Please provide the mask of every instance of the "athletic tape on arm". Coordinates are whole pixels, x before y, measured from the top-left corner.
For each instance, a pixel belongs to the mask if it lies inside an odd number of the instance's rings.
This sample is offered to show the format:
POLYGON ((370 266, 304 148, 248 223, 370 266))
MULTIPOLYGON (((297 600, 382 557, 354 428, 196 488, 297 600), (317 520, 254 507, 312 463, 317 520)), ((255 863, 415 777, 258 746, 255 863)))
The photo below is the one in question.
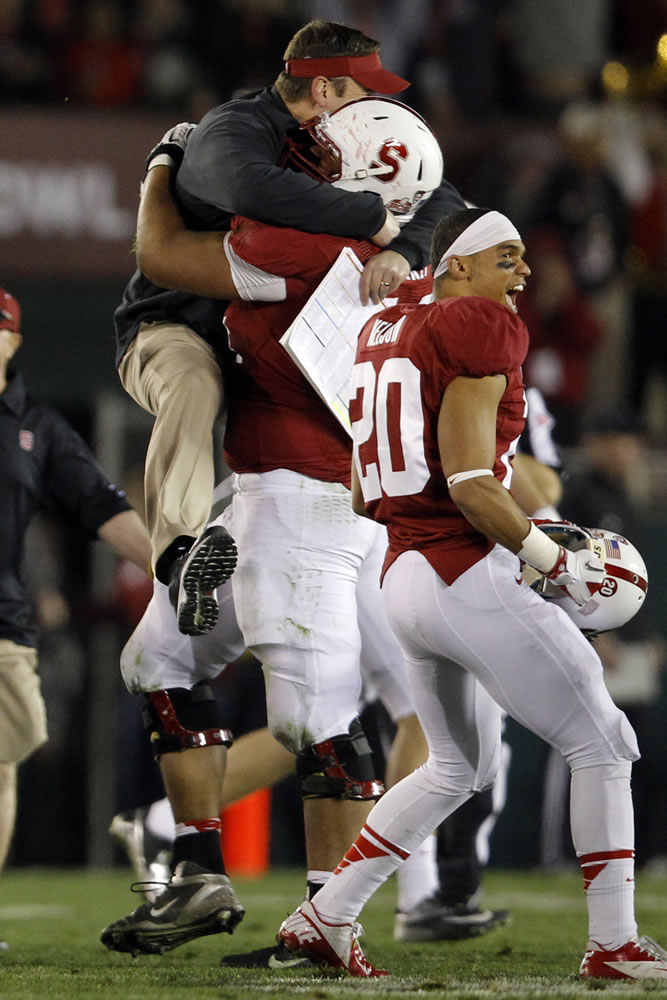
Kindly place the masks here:
POLYGON ((490 469, 475 469, 449 475, 446 480, 448 488, 450 488, 454 485, 469 479, 485 476, 493 476, 493 471, 490 469))
POLYGON ((523 540, 521 547, 517 553, 519 558, 542 573, 549 573, 554 567, 560 555, 560 546, 545 533, 540 530, 532 521, 528 533, 523 540))

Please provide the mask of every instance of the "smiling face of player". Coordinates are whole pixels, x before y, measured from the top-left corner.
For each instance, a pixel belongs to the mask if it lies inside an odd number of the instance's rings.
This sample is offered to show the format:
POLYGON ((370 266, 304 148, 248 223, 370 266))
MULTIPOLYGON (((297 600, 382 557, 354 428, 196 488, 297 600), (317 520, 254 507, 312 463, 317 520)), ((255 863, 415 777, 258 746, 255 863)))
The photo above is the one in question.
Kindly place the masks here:
POLYGON ((479 295, 504 304, 514 312, 518 313, 516 301, 517 297, 524 288, 531 271, 524 259, 525 247, 521 240, 503 242, 469 257, 471 294, 479 295))

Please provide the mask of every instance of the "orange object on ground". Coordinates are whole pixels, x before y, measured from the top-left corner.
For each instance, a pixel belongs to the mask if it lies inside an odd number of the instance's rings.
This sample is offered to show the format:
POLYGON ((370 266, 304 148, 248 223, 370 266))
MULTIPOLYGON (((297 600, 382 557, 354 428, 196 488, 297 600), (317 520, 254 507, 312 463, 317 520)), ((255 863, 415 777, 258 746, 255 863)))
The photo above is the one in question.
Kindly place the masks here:
POLYGON ((249 877, 259 877, 269 869, 270 836, 271 790, 267 788, 258 790, 225 808, 221 814, 222 827, 221 834, 221 842, 223 857, 228 874, 249 877))

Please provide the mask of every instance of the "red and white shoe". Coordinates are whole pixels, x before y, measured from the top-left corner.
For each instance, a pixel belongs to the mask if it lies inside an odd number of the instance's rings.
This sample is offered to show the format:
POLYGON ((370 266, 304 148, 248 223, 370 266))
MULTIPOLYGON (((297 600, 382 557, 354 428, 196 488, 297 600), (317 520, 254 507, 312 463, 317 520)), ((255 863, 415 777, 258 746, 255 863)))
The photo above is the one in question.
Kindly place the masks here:
POLYGON ((635 979, 660 979, 667 980, 667 952, 649 937, 643 936, 632 940, 617 950, 611 951, 602 949, 597 943, 590 941, 580 967, 580 976, 586 978, 635 979))
POLYGON ((387 976, 389 972, 377 969, 368 962, 361 949, 357 938, 364 933, 359 923, 349 923, 339 924, 328 922, 318 915, 311 901, 305 901, 283 923, 278 933, 278 941, 291 951, 306 957, 319 964, 347 970, 353 976, 365 978, 387 976))

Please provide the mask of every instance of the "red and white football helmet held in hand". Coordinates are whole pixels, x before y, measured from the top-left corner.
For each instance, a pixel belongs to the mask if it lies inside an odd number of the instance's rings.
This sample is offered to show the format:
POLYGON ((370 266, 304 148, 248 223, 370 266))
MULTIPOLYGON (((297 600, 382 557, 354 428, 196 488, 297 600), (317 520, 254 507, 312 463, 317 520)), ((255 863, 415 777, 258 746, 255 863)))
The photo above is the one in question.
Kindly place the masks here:
POLYGON ((594 584, 594 594, 585 604, 580 605, 548 576, 542 576, 532 584, 543 597, 558 604, 584 633, 597 633, 612 630, 625 624, 639 611, 646 597, 648 586, 648 577, 645 562, 636 547, 625 537, 607 530, 583 528, 567 522, 536 522, 538 527, 566 549, 587 561, 585 554, 595 553, 605 567, 599 583, 594 584))
POLYGON ((605 570, 604 563, 595 552, 586 547, 576 551, 572 551, 561 545, 559 552, 559 556, 554 566, 545 578, 553 586, 557 588, 574 602, 583 614, 602 584, 605 570))
POLYGON ((443 172, 443 158, 437 139, 425 121, 408 106, 387 98, 365 97, 351 102, 332 112, 324 112, 304 122, 288 140, 288 149, 282 165, 292 164, 311 176, 349 191, 369 191, 379 194, 384 204, 396 217, 400 225, 407 223, 441 183, 443 172))

